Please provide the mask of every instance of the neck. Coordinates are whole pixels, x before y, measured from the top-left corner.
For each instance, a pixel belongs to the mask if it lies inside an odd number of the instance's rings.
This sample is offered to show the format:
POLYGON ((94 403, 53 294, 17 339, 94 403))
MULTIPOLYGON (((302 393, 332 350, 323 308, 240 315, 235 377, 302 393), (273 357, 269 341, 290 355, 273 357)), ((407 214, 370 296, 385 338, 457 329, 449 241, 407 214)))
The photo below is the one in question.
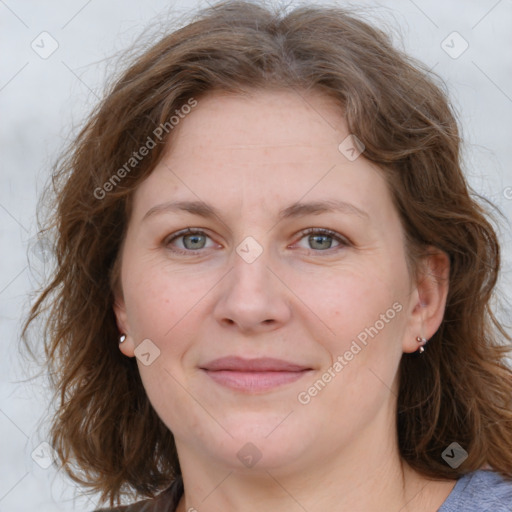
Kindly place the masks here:
POLYGON ((437 482, 421 476, 400 459, 396 441, 391 443, 388 435, 376 437, 369 431, 367 436, 360 436, 339 452, 332 452, 321 460, 301 462, 301 469, 292 464, 286 467, 272 468, 255 466, 249 470, 226 466, 207 460, 193 450, 188 451, 182 445, 180 457, 185 493, 176 512, 221 512, 231 511, 258 512, 265 509, 280 512, 300 511, 317 512, 328 510, 339 511, 380 512, 384 509, 405 512, 433 512, 442 504, 454 485, 454 481, 437 482))

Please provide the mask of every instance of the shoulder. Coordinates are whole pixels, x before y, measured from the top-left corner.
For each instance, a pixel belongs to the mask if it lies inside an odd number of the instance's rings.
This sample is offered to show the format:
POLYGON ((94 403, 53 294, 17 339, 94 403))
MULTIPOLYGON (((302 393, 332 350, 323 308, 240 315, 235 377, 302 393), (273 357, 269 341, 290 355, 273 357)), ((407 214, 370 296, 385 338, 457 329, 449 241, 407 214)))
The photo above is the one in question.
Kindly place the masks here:
POLYGON ((438 512, 459 512, 462 510, 465 512, 512 512, 512 481, 504 478, 501 474, 491 470, 478 470, 467 474, 460 478, 450 494, 443 504, 438 510, 438 512))

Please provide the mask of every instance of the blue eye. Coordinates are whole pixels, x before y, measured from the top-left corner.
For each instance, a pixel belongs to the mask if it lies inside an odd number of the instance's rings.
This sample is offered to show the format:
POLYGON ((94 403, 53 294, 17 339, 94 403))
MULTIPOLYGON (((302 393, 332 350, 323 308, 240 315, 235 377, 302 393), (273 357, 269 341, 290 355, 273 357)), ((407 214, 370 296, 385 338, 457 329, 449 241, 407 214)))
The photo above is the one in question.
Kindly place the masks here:
POLYGON ((206 240, 210 237, 202 231, 188 228, 175 234, 164 242, 166 246, 171 245, 172 242, 181 239, 182 241, 182 248, 178 247, 170 248, 175 252, 192 254, 196 251, 206 248, 206 240))
POLYGON ((311 228, 300 233, 302 234, 301 240, 307 237, 307 240, 310 245, 307 249, 311 249, 317 252, 325 251, 339 247, 348 246, 349 242, 343 237, 334 231, 318 228, 311 228), (333 248, 333 240, 338 243, 333 248))
POLYGON ((204 248, 206 240, 205 235, 201 234, 189 234, 183 236, 183 241, 184 245, 187 249, 191 249, 191 250, 204 248))

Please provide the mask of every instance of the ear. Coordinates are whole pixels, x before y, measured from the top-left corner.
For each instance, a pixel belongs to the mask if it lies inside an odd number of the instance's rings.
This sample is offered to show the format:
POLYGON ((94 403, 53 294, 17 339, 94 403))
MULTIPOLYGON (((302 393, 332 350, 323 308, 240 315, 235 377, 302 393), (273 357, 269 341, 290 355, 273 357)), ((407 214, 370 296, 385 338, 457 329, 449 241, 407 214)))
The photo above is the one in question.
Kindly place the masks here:
POLYGON ((429 340, 437 331, 443 320, 449 287, 450 264, 448 254, 435 247, 428 247, 428 253, 419 263, 415 286, 412 291, 412 300, 408 326, 403 343, 403 351, 409 353, 414 352, 420 347, 415 337, 420 336, 429 340))
POLYGON ((134 357, 135 344, 133 338, 130 334, 130 328, 124 300, 121 294, 117 293, 116 292, 113 306, 114 314, 115 312, 116 321, 120 334, 124 334, 126 338, 124 342, 119 344, 119 348, 123 354, 129 357, 134 357))

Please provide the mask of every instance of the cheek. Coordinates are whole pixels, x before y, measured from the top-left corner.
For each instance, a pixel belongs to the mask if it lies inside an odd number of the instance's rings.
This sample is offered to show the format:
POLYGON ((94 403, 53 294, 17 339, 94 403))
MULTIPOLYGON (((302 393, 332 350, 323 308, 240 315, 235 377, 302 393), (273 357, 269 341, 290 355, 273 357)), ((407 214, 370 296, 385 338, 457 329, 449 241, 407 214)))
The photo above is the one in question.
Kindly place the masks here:
POLYGON ((404 301, 407 282, 405 271, 401 273, 393 272, 391 270, 373 265, 335 269, 323 269, 313 277, 298 274, 294 282, 294 292, 314 314, 310 315, 311 321, 317 324, 315 330, 316 338, 327 350, 333 358, 349 349, 354 340, 360 341, 365 348, 364 342, 370 340, 380 341, 374 344, 377 350, 385 341, 396 339, 404 325, 405 310, 404 301))
POLYGON ((154 408, 167 426, 174 432, 184 435, 182 423, 178 418, 187 418, 186 426, 197 433, 201 430, 201 411, 195 411, 189 394, 184 387, 186 381, 182 366, 184 356, 189 349, 196 334, 194 330, 201 325, 200 312, 200 300, 211 287, 207 285, 206 281, 188 273, 172 272, 164 265, 152 261, 136 262, 135 258, 127 260, 125 279, 123 287, 128 317, 136 345, 148 338, 158 347, 158 355, 150 365, 145 365, 137 358, 137 363, 142 381, 148 397, 154 408))
POLYGON ((200 307, 200 301, 215 282, 215 276, 202 272, 193 272, 191 268, 180 271, 172 270, 165 262, 147 259, 136 261, 135 256, 132 260, 127 260, 126 271, 123 287, 128 316, 130 321, 130 325, 135 332, 136 338, 141 339, 148 337, 163 341, 171 335, 172 331, 178 329, 180 323, 189 321, 189 317, 200 307))
POLYGON ((307 402, 307 414, 320 415, 327 422, 346 428, 348 434, 355 425, 362 426, 371 421, 374 414, 394 396, 392 391, 402 352, 401 340, 406 322, 406 309, 405 305, 407 281, 404 274, 377 273, 370 271, 368 266, 365 272, 354 269, 340 274, 338 278, 325 281, 322 287, 309 287, 308 304, 313 310, 317 304, 320 318, 329 328, 329 336, 325 328, 315 331, 319 334, 316 340, 324 349, 330 359, 316 376, 302 388, 301 404, 307 402))

